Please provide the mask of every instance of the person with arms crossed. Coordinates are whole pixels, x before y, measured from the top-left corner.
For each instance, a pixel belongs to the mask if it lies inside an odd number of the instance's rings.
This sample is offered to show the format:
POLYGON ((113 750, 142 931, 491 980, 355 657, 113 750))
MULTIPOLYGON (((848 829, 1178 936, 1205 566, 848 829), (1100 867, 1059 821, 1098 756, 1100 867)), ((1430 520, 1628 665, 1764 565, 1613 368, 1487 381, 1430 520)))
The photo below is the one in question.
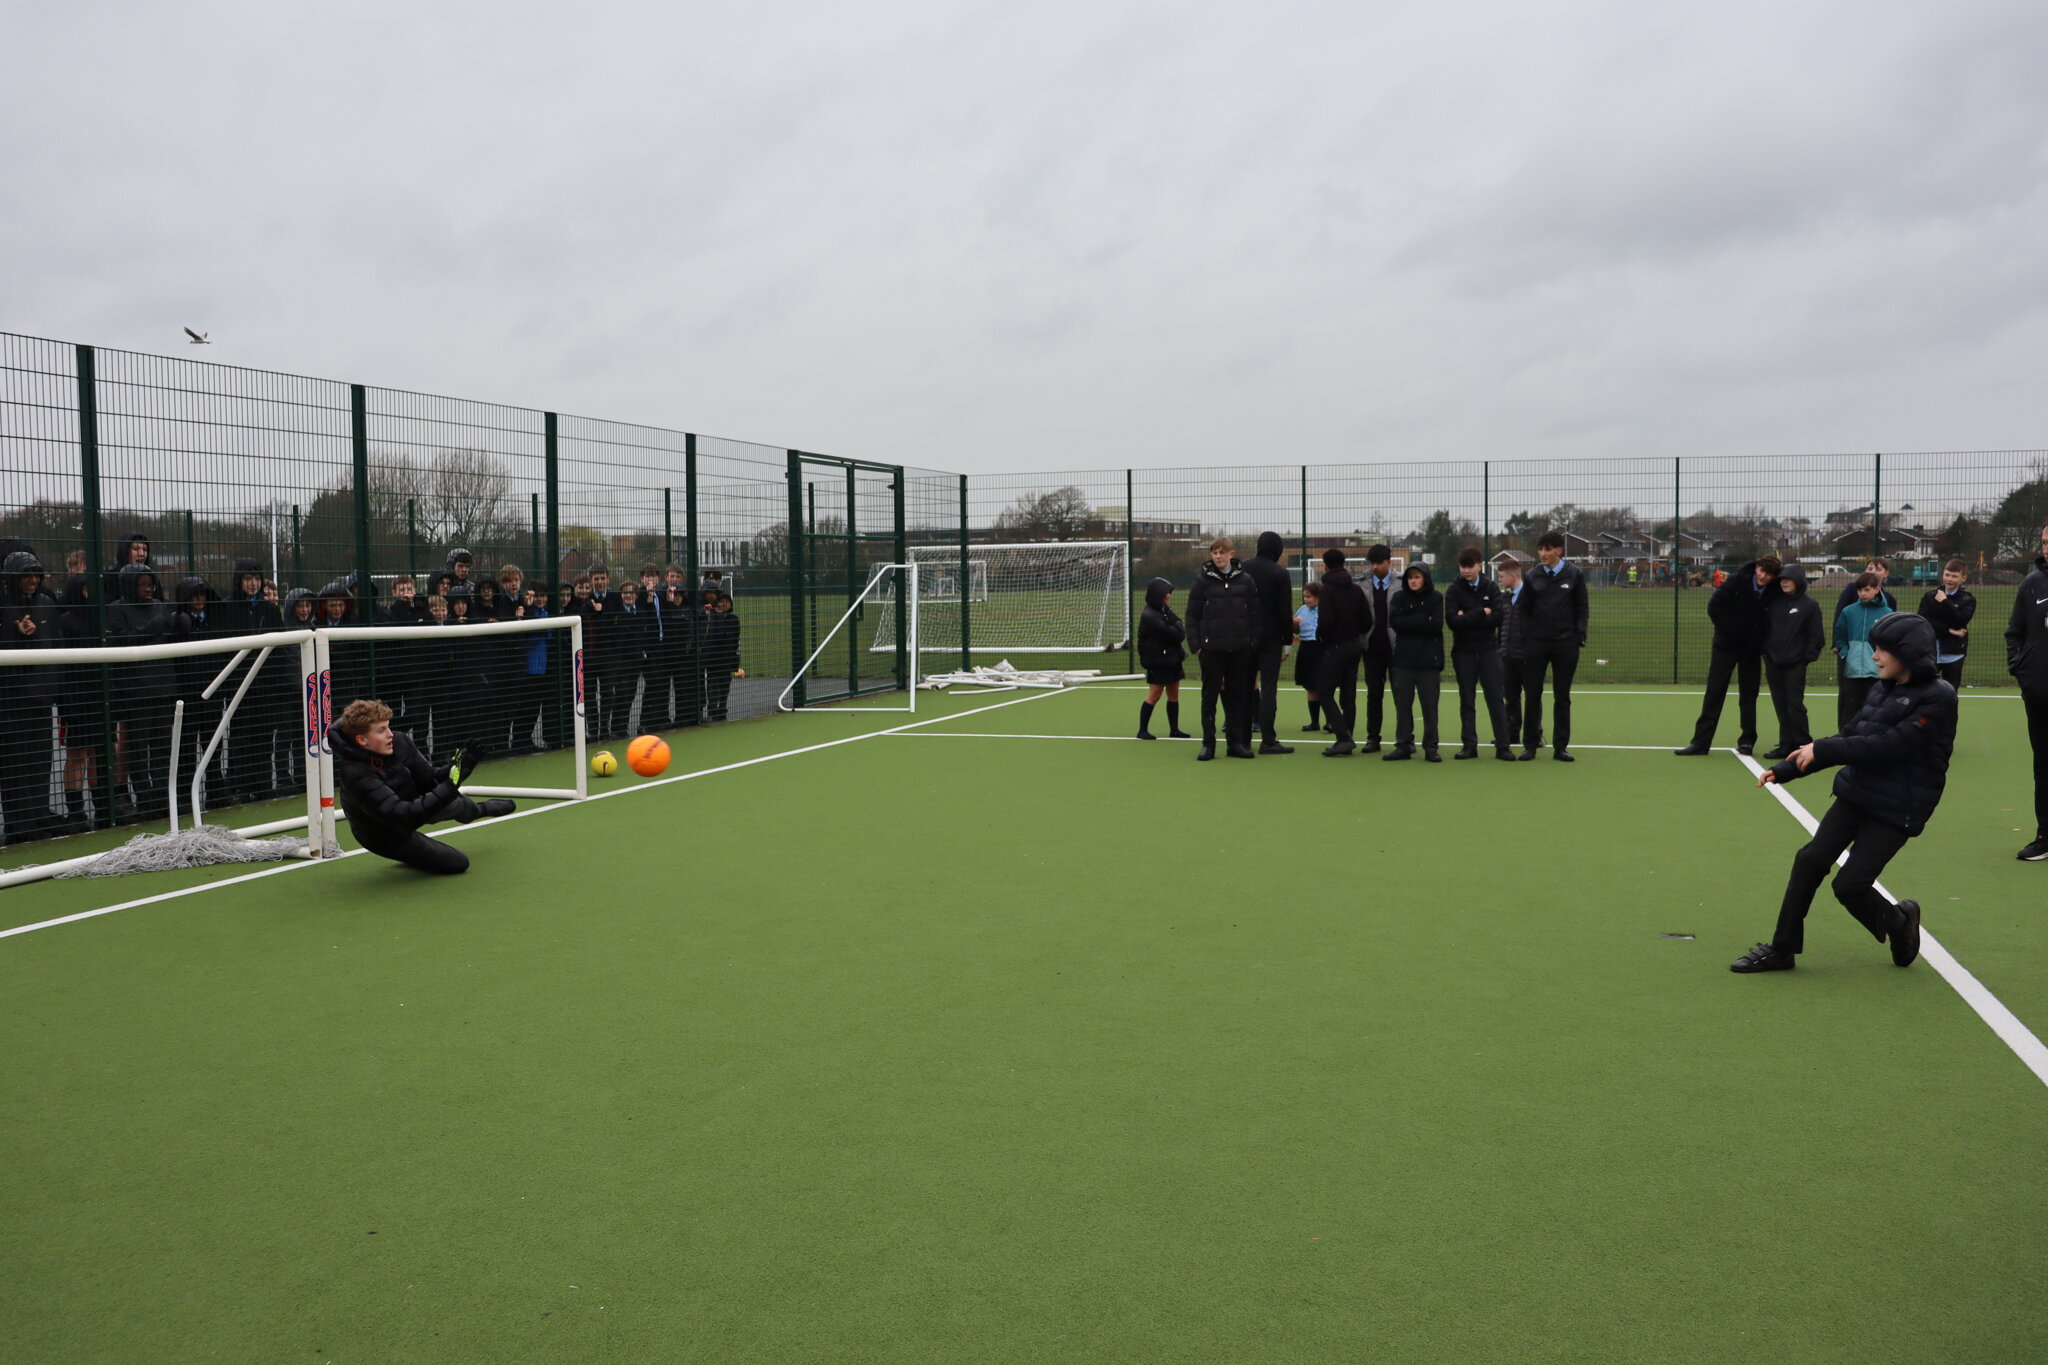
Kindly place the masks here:
POLYGON ((1230 758, 1254 758, 1250 740, 1254 726, 1252 682, 1263 619, 1256 585, 1233 554, 1233 544, 1228 537, 1217 537, 1189 595, 1185 624, 1187 645, 1199 661, 1202 680, 1202 744, 1196 756, 1201 762, 1214 759, 1216 705, 1220 695, 1224 707, 1226 753, 1230 758))
POLYGON ((1506 616, 1505 597, 1498 585, 1483 576, 1480 550, 1466 546, 1458 555, 1459 575, 1445 592, 1445 615, 1452 634, 1452 660, 1459 689, 1461 744, 1453 759, 1470 759, 1478 756, 1475 692, 1483 693, 1489 717, 1496 758, 1513 760, 1512 735, 1508 730, 1503 707, 1504 666, 1499 641, 1501 627, 1506 616))

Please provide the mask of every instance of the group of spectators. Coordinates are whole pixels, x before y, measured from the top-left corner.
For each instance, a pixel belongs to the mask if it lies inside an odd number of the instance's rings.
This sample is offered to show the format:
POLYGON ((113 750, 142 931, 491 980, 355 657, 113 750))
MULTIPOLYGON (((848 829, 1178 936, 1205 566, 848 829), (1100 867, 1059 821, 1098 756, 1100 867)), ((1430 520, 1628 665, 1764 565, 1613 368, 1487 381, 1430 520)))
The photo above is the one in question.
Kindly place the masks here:
POLYGON ((1584 572, 1563 558, 1563 536, 1551 532, 1539 539, 1539 563, 1526 573, 1508 564, 1490 579, 1476 547, 1459 553, 1459 576, 1440 594, 1427 567, 1416 563, 1396 575, 1387 545, 1368 549, 1366 577, 1355 580, 1340 549, 1326 551, 1321 581, 1305 586, 1297 609, 1279 534, 1266 532, 1251 560, 1239 561, 1230 538, 1218 537, 1189 595, 1185 622, 1171 610, 1171 582, 1153 579, 1139 630, 1139 653, 1150 687, 1140 715, 1139 738, 1149 738, 1153 709, 1165 695, 1171 732, 1180 737, 1178 697, 1186 655, 1195 654, 1202 676, 1202 743, 1197 759, 1214 759, 1218 702, 1225 713, 1225 753, 1234 759, 1294 752, 1278 738, 1275 710, 1280 668, 1290 646, 1296 649, 1295 680, 1309 696, 1309 730, 1334 734, 1323 756, 1381 753, 1385 761, 1441 760, 1438 719, 1447 627, 1460 697, 1461 744, 1454 759, 1479 755, 1478 705, 1483 697, 1496 758, 1532 761, 1545 743, 1541 695, 1547 678, 1554 692, 1552 755, 1570 763, 1571 687, 1588 630, 1589 602, 1584 572), (1389 689, 1398 714, 1391 747, 1381 752, 1389 689), (1363 743, 1359 743, 1358 683, 1362 669, 1367 689, 1363 743))
MULTIPOLYGON (((223 592, 201 575, 161 575, 152 564, 150 540, 139 533, 122 538, 113 564, 91 571, 84 551, 67 554, 62 576, 49 570, 25 541, 0 539, 0 648, 127 647, 321 627, 459 625, 577 615, 583 617, 586 732, 597 741, 621 737, 635 710, 643 730, 726 719, 732 680, 740 670, 740 618, 717 570, 692 587, 682 566, 647 563, 616 587, 602 565, 550 589, 510 563, 482 572, 469 549, 455 549, 432 575, 396 578, 386 599, 354 572, 318 588, 280 588, 253 558, 235 561, 223 592)), ((205 653, 127 663, 0 666, 0 843, 21 843, 163 812, 176 702, 184 702, 180 764, 188 776, 242 678, 202 699, 229 656, 205 653)), ((570 675, 555 632, 541 630, 448 644, 426 638, 336 642, 336 694, 368 695, 372 676, 401 729, 434 750, 463 743, 506 754, 567 743, 570 675)), ((296 661, 271 658, 243 698, 206 776, 209 807, 267 799, 303 789, 302 699, 296 661)))

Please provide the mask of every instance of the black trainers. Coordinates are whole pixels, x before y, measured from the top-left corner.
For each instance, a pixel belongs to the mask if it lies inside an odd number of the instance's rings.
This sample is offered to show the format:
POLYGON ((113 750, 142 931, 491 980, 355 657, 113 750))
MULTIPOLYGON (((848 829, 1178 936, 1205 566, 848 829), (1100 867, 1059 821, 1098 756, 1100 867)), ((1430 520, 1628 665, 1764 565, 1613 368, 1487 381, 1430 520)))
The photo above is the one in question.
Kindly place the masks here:
POLYGON ((1427 748, 1425 751, 1425 761, 1432 763, 1440 763, 1442 760, 1439 750, 1435 748, 1427 748))
POLYGON ((1537 754, 1535 749, 1524 747, 1517 756, 1518 761, 1528 762, 1536 760, 1537 754))
POLYGON ((1321 733, 1325 728, 1319 724, 1311 724, 1300 727, 1302 733, 1321 733))
POLYGON ((1215 750, 1213 742, 1205 741, 1199 749, 1196 755, 1197 761, 1212 761, 1215 757, 1215 750))
POLYGON ((1745 756, 1749 756, 1753 755, 1754 749, 1754 742, 1747 742, 1737 744, 1737 754, 1745 756))
POLYGON ((1233 744, 1226 745, 1226 756, 1235 759, 1253 759, 1255 755, 1252 749, 1247 745, 1233 744))
POLYGON ((1921 934, 1921 907, 1917 901, 1909 899, 1898 901, 1897 907, 1904 918, 1902 923, 1890 931, 1889 938, 1892 960, 1897 967, 1908 967, 1916 960, 1919 953, 1921 934))
POLYGON ((1322 756, 1334 757, 1347 756, 1355 752, 1357 747, 1353 741, 1346 739, 1341 739, 1322 749, 1322 756))
POLYGON ((1560 747, 1554 751, 1553 755, 1554 761, 1565 762, 1576 762, 1575 756, 1568 749, 1560 747))
POLYGON ((1454 760, 1476 759, 1479 755, 1476 746, 1463 746, 1452 755, 1454 760))
POLYGON ((1797 963, 1795 955, 1781 952, 1768 943, 1758 943, 1754 948, 1731 964, 1730 971, 1738 973, 1752 973, 1793 969, 1797 963))
POLYGON ((1517 761, 1517 756, 1511 746, 1497 746, 1493 754, 1497 760, 1508 761, 1517 761))
POLYGON ((1295 751, 1293 747, 1281 743, 1276 739, 1267 739, 1260 745, 1258 752, 1262 754, 1280 755, 1291 754, 1295 751))
POLYGON ((1191 733, 1176 728, 1169 731, 1169 738, 1178 739, 1186 739, 1193 738, 1191 733))
MULTIPOLYGON (((1414 757, 1413 750, 1397 746, 1381 755, 1383 762, 1400 761, 1409 761, 1414 757)), ((1364 751, 1370 753, 1378 746, 1370 746, 1364 751)))
POLYGON ((2048 838, 2037 838, 2021 849, 2016 856, 2018 860, 2033 861, 2048 861, 2048 838))
POLYGON ((1790 751, 1781 745, 1766 752, 1762 757, 1775 762, 1782 760, 1790 756, 1790 751))
POLYGON ((512 799, 496 798, 478 803, 482 818, 497 818, 513 814, 517 809, 516 804, 512 799))
POLYGON ((1379 753, 1382 747, 1381 742, 1376 740, 1369 740, 1361 747, 1360 752, 1366 754, 1372 754, 1379 753))
POLYGON ((1711 747, 1694 742, 1688 744, 1684 747, 1673 751, 1676 756, 1702 756, 1711 754, 1711 747))
POLYGON ((1149 730, 1141 730, 1136 736, 1137 739, 1143 741, 1156 741, 1158 737, 1150 733, 1149 730))

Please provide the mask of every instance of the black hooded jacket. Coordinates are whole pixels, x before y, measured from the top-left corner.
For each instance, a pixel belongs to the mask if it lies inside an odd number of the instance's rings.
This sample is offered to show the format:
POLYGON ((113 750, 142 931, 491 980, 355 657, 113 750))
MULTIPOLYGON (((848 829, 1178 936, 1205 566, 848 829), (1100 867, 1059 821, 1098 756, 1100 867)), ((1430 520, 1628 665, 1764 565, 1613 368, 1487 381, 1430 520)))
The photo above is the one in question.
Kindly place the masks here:
POLYGON ((1452 634, 1454 654, 1482 654, 1499 648, 1499 633, 1506 616, 1507 598, 1496 583, 1482 574, 1474 581, 1468 584, 1461 575, 1450 583, 1443 594, 1445 615, 1452 634))
POLYGON ((1363 636, 1370 620, 1370 608, 1363 591, 1346 568, 1338 567, 1327 570, 1322 577, 1323 588, 1320 600, 1317 632, 1319 642, 1329 645, 1363 636))
POLYGON ((280 606, 265 599, 260 585, 261 569, 257 560, 241 559, 234 562, 229 595, 219 609, 225 634, 257 634, 282 629, 283 623, 280 606), (245 593, 242 585, 244 577, 253 575, 259 579, 259 588, 254 594, 245 593))
POLYGON ((2016 678, 2024 695, 2033 698, 2048 698, 2048 558, 2037 557, 2033 568, 2019 586, 2005 632, 2008 672, 2016 678))
POLYGON ((1441 672, 1444 666, 1443 634, 1443 599, 1432 579, 1425 575, 1421 591, 1410 589, 1406 577, 1389 598, 1390 621, 1393 637, 1393 666, 1404 669, 1441 672))
POLYGON ((1261 641, 1268 648, 1289 643, 1293 634, 1293 577, 1280 561, 1284 550, 1284 541, 1278 533, 1267 530, 1258 537, 1256 555, 1242 566, 1256 586, 1262 622, 1261 641))
POLYGON ((1949 632, 1956 629, 1967 631, 1978 605, 1974 596, 1967 588, 1959 587, 1955 592, 1946 594, 1944 600, 1936 600, 1936 590, 1929 590, 1922 596, 1917 613, 1928 619, 1936 630, 1937 654, 1966 655, 1969 635, 1954 635, 1949 632))
POLYGON ((1786 565, 1777 581, 1770 589, 1767 603, 1763 651, 1766 662, 1779 666, 1809 664, 1819 657, 1826 644, 1826 632, 1819 605, 1808 594, 1806 573, 1802 565, 1786 565), (1795 585, 1794 592, 1787 594, 1780 585, 1787 580, 1795 585))
MULTIPOLYGON (((1933 626, 1916 614, 1892 613, 1871 626, 1871 643, 1898 657, 1911 670, 1906 682, 1876 681, 1863 706, 1839 735, 1815 741, 1813 771, 1840 766, 1834 785, 1834 796, 1914 836, 1921 833, 1943 794, 1956 731, 1957 701, 1954 689, 1938 675, 1933 626)), ((1781 784, 1803 775, 1789 758, 1771 770, 1781 784)))
POLYGON ((340 720, 330 726, 327 739, 333 753, 338 798, 356 841, 375 852, 384 852, 426 824, 445 817, 439 812, 457 794, 445 768, 429 763, 406 734, 394 731, 394 750, 390 756, 378 756, 342 733, 340 720))
MULTIPOLYGON (((118 600, 109 604, 106 613, 108 644, 116 646, 160 645, 169 639, 172 631, 172 610, 161 598, 161 585, 154 570, 145 565, 133 564, 121 568, 116 576, 120 591, 118 600), (140 585, 146 577, 159 595, 144 601, 140 585)), ((153 659, 143 662, 118 664, 112 669, 116 691, 126 699, 144 699, 168 707, 177 681, 170 660, 153 659)))
POLYGON ((1262 616, 1256 583, 1235 558, 1227 570, 1217 568, 1213 561, 1205 561, 1190 591, 1186 615, 1187 643, 1193 652, 1211 649, 1221 652, 1254 651, 1260 645, 1262 616))
MULTIPOLYGON (((59 645, 55 603, 46 591, 42 568, 33 554, 21 548, 0 559, 0 573, 4 573, 4 583, 0 583, 0 648, 23 651, 46 649, 59 645), (28 592, 21 590, 20 579, 31 576, 38 580, 28 592)), ((0 670, 0 694, 13 704, 47 706, 54 698, 61 670, 47 667, 11 667, 0 670)), ((15 717, 5 717, 0 723, 19 723, 15 717)))
POLYGON ((1773 580, 1759 590, 1755 581, 1756 563, 1753 559, 1734 571, 1710 597, 1707 610, 1714 627, 1712 648, 1745 657, 1755 657, 1764 653, 1767 613, 1773 595, 1781 593, 1773 580))
POLYGON ((1186 656, 1184 645, 1186 631, 1179 617, 1171 608, 1167 600, 1172 588, 1171 582, 1163 577, 1156 577, 1147 584, 1145 608, 1140 618, 1138 637, 1138 660, 1146 670, 1173 668, 1182 664, 1186 656))

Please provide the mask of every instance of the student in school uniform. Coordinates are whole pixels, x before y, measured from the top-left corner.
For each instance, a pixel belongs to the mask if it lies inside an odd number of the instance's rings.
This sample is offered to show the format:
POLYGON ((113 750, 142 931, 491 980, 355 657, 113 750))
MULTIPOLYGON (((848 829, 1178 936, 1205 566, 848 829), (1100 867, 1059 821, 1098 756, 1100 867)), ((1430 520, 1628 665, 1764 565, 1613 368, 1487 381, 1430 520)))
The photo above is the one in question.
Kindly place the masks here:
POLYGON ((1463 760, 1478 757, 1477 696, 1484 696, 1496 759, 1513 760, 1512 739, 1504 714, 1505 667, 1500 645, 1500 631, 1509 613, 1500 586, 1484 576, 1481 552, 1473 546, 1458 552, 1458 575, 1445 592, 1444 612, 1452 637, 1452 662, 1459 690, 1461 747, 1452 757, 1463 760))
POLYGON ((1306 734, 1335 728, 1322 717, 1321 675, 1326 652, 1319 636, 1321 585, 1311 581, 1303 587, 1301 605, 1292 618, 1295 653, 1295 682, 1306 694, 1309 722, 1301 728, 1306 734))
POLYGON ((1977 609, 1976 599, 1964 585, 1967 578, 1967 565, 1961 559, 1952 559, 1944 566, 1940 584, 1923 595, 1917 612, 1935 626, 1937 642, 1937 662, 1943 677, 1953 687, 1960 689, 1968 647, 1969 625, 1977 609))
POLYGON ((1163 695, 1166 701, 1169 732, 1174 739, 1191 737, 1180 728, 1180 685, 1185 675, 1185 628, 1170 604, 1172 585, 1169 579, 1155 576, 1146 587, 1146 605, 1139 621, 1138 657, 1145 670, 1147 697, 1141 704, 1137 739, 1156 740, 1149 727, 1154 710, 1163 695))
POLYGON ((1835 650, 1843 672, 1838 693, 1838 726, 1842 728, 1860 711, 1866 695, 1878 679, 1879 674, 1872 647, 1870 631, 1877 621, 1895 612, 1884 599, 1882 578, 1875 572, 1867 572, 1858 577, 1856 599, 1840 610, 1834 629, 1835 650))
POLYGON ((1440 762, 1438 712, 1444 656, 1443 645, 1443 602, 1427 565, 1409 564, 1402 576, 1402 586, 1390 598, 1390 626, 1394 641, 1391 673, 1398 715, 1395 746, 1382 761, 1411 760, 1416 749, 1415 711, 1419 704, 1423 720, 1421 746, 1427 762, 1440 762))
POLYGON ((1768 604, 1764 648, 1764 665, 1766 680, 1778 722, 1780 744, 1764 756, 1778 761, 1811 741, 1805 694, 1808 666, 1818 658, 1826 643, 1820 608, 1807 593, 1807 575, 1802 565, 1784 565, 1768 604))

